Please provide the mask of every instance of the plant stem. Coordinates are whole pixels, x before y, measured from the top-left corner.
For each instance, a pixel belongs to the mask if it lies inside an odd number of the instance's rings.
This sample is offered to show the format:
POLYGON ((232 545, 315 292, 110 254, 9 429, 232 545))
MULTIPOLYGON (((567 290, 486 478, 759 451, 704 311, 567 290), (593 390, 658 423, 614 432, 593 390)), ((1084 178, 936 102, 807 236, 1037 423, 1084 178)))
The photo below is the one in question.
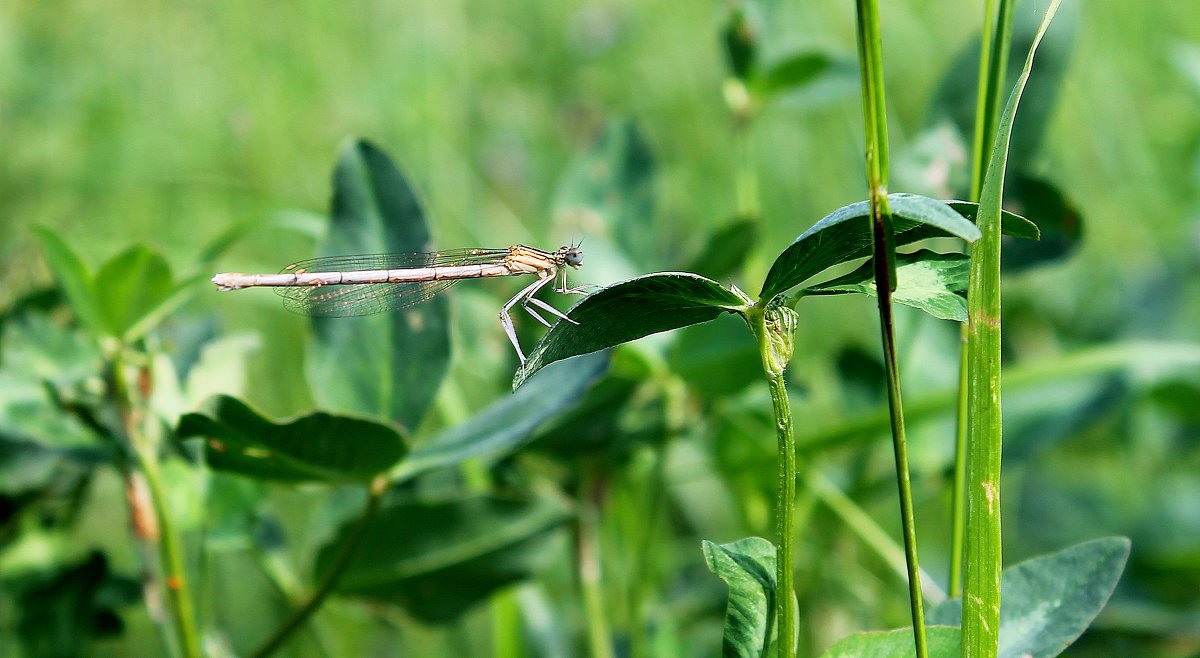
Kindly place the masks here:
POLYGON ((887 196, 889 157, 883 67, 876 0, 857 0, 858 40, 864 107, 864 129, 866 140, 866 172, 872 216, 873 260, 886 378, 888 402, 908 576, 908 584, 915 649, 917 658, 926 658, 928 654, 925 631, 917 541, 910 480, 891 294, 897 284, 891 214, 887 196))
POLYGON ((300 628, 312 614, 316 612, 331 592, 350 562, 367 528, 377 512, 384 493, 387 489, 387 480, 380 475, 371 482, 365 507, 355 526, 340 548, 329 569, 307 602, 296 608, 288 618, 255 650, 249 654, 253 658, 264 658, 280 648, 296 630, 300 628))
POLYGON ((581 490, 577 540, 577 564, 587 612, 589 637, 592 658, 615 658, 600 574, 601 568, 598 528, 598 500, 602 497, 600 479, 595 473, 589 472, 584 481, 581 490))
MULTIPOLYGON (((158 440, 147 431, 145 401, 150 389, 150 372, 146 369, 141 370, 137 389, 131 388, 126 377, 125 346, 116 347, 110 363, 110 374, 114 397, 128 444, 137 458, 140 472, 144 478, 154 517, 152 526, 136 506, 130 510, 143 541, 157 546, 162 574, 162 586, 170 603, 168 607, 171 618, 178 650, 187 658, 199 658, 201 654, 199 637, 181 543, 166 501, 166 490, 163 485, 158 459, 158 440)), ((137 483, 131 480, 126 484, 137 489, 137 483)), ((133 478, 137 474, 129 473, 126 478, 133 478)))
POLYGON ((736 178, 738 215, 745 219, 757 219, 760 213, 760 208, 757 175, 754 159, 753 143, 750 128, 752 124, 752 120, 748 117, 735 122, 734 135, 737 153, 737 169, 736 178))
POLYGON ((797 623, 795 605, 793 556, 794 504, 796 493, 796 461, 794 433, 784 374, 794 348, 794 336, 797 319, 795 311, 785 305, 780 297, 765 307, 756 305, 747 310, 743 316, 757 339, 764 372, 767 378, 772 402, 777 436, 778 478, 776 510, 776 577, 775 614, 777 630, 778 658, 794 658, 796 654, 797 623))

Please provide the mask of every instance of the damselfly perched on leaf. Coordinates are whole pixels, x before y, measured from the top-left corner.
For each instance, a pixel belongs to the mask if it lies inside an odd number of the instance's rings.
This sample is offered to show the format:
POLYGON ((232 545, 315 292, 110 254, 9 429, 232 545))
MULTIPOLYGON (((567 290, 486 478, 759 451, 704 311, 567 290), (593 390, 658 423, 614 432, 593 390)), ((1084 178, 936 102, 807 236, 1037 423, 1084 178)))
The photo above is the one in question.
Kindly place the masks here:
POLYGON ((580 294, 585 288, 567 288, 567 267, 579 268, 583 263, 583 252, 579 246, 563 246, 553 253, 522 245, 501 249, 475 248, 425 253, 405 253, 318 257, 294 263, 277 274, 220 273, 211 278, 221 291, 252 287, 273 287, 284 299, 285 307, 297 313, 320 317, 344 317, 365 315, 396 310, 426 301, 455 283, 465 279, 533 274, 539 278, 503 305, 499 315, 501 324, 517 352, 522 365, 525 361, 509 312, 518 302, 532 316, 546 326, 551 326, 531 305, 569 322, 576 323, 552 306, 534 297, 537 292, 552 281, 559 280, 555 293, 580 294))

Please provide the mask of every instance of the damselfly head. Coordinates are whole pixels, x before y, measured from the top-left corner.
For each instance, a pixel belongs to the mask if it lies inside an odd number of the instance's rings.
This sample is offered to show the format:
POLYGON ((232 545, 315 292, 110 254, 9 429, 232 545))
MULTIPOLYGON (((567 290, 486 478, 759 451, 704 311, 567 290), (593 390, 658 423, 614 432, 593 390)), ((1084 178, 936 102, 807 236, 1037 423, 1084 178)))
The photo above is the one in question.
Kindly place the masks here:
POLYGON ((559 253, 565 263, 570 266, 577 268, 582 266, 584 257, 581 247, 577 246, 565 246, 560 248, 559 253))

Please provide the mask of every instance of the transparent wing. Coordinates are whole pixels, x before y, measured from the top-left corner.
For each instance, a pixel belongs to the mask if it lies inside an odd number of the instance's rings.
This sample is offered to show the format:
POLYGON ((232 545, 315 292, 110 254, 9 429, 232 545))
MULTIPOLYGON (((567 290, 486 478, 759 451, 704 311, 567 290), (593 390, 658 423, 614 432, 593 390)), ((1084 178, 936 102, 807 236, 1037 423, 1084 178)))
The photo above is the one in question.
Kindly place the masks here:
MULTIPOLYGON (((360 284, 344 285, 279 287, 274 289, 284 300, 285 308, 299 314, 317 317, 347 317, 367 315, 398 310, 424 302, 448 288, 459 280, 441 280, 439 281, 360 284)), ((281 273, 322 272, 342 272, 461 265, 488 264, 500 261, 509 253, 509 249, 471 248, 436 252, 377 254, 319 257, 299 261, 284 268, 281 273)))
POLYGON ((426 301, 460 280, 441 280, 439 281, 317 286, 299 286, 275 289, 284 299, 284 307, 293 312, 314 317, 347 317, 367 315, 398 310, 426 301))
POLYGON ((399 269, 436 266, 484 264, 501 261, 509 253, 509 249, 471 248, 430 252, 396 253, 317 257, 296 262, 282 269, 280 273, 325 272, 339 272, 384 269, 399 269))

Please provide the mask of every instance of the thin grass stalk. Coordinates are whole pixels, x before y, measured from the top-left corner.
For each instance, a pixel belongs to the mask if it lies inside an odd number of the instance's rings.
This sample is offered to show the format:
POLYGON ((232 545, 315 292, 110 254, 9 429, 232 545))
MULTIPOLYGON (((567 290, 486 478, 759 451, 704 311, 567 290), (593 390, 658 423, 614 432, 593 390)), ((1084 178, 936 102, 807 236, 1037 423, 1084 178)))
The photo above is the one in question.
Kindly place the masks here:
POLYGON ((887 197, 888 173, 888 143, 883 68, 878 20, 878 9, 875 0, 857 0, 859 56, 863 91, 867 181, 872 214, 873 260, 892 435, 907 569, 911 616, 917 658, 927 658, 928 652, 925 629, 914 512, 907 454, 907 448, 891 294, 897 285, 891 215, 887 197))

